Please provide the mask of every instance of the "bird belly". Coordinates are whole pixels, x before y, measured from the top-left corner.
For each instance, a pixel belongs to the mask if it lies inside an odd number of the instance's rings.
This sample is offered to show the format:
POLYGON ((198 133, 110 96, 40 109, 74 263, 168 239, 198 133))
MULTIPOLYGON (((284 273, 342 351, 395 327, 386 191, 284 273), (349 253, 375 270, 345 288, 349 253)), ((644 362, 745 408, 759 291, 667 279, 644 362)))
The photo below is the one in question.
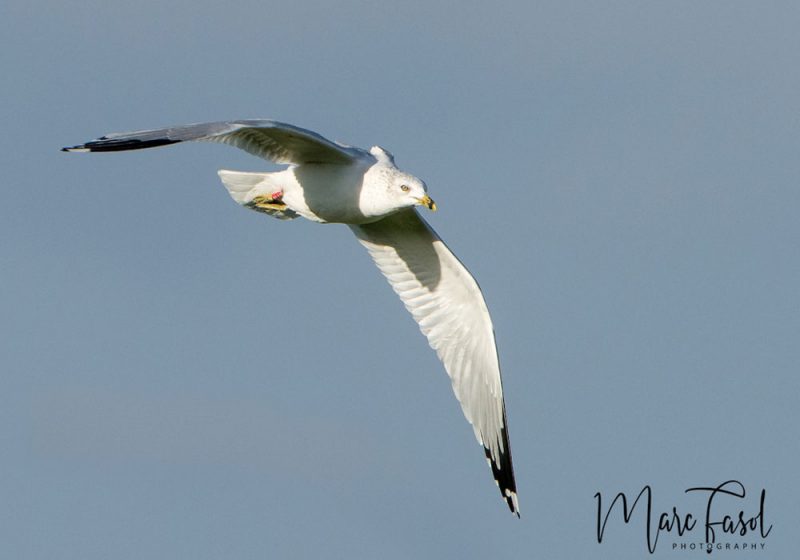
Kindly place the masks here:
POLYGON ((287 206, 302 216, 317 222, 355 224, 370 221, 360 210, 359 204, 364 172, 357 167, 332 164, 307 164, 291 168, 277 175, 287 174, 283 199, 287 206))

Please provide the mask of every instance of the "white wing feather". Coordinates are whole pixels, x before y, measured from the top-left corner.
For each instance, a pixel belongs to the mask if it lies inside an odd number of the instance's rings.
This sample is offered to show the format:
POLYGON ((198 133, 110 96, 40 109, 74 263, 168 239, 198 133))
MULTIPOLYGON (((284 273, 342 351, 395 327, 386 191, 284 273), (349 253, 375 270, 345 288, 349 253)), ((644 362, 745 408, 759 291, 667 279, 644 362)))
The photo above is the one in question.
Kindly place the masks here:
POLYGON ((65 147, 62 151, 96 152, 122 151, 149 148, 189 141, 205 141, 229 144, 262 158, 281 164, 325 163, 348 164, 358 159, 371 156, 363 150, 333 142, 312 131, 281 122, 263 119, 244 120, 201 123, 149 130, 108 134, 96 140, 72 147, 65 147))
POLYGON ((350 226, 414 318, 443 363, 466 418, 472 424, 476 438, 484 447, 498 485, 512 512, 519 514, 508 434, 500 371, 493 328, 488 310, 477 282, 433 230, 414 209, 408 209, 371 224, 350 226))

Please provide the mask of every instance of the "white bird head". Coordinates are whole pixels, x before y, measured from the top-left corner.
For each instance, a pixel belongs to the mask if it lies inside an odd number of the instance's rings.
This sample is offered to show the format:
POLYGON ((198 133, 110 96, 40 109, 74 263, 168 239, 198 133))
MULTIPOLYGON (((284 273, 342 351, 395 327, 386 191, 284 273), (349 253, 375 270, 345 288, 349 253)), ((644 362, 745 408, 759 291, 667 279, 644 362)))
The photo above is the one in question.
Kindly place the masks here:
POLYGON ((437 208, 435 202, 431 199, 427 193, 427 186, 423 181, 412 175, 398 171, 389 183, 389 189, 392 195, 405 207, 420 205, 425 206, 435 212, 437 208))
POLYGON ((427 186, 421 179, 400 170, 396 167, 393 156, 386 150, 375 145, 369 152, 378 160, 368 171, 365 176, 365 183, 369 184, 372 204, 381 207, 377 214, 389 214, 407 208, 420 205, 425 206, 432 211, 436 211, 436 205, 427 193, 427 186))

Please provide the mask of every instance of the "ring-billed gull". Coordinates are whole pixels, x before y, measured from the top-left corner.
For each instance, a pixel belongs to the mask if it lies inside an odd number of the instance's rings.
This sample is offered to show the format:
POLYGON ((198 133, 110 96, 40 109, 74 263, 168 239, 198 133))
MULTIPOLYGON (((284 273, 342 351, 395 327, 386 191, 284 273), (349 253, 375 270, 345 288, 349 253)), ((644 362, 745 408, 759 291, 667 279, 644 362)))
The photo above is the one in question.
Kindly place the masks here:
POLYGON ((228 144, 279 164, 289 164, 283 171, 262 173, 219 170, 221 180, 236 203, 281 219, 305 218, 320 223, 346 223, 367 250, 415 320, 444 365, 462 410, 482 446, 501 494, 513 513, 519 514, 499 365, 492 323, 482 294, 474 278, 414 208, 420 205, 437 210, 423 181, 396 168, 392 154, 377 145, 368 151, 328 140, 309 130, 270 120, 240 120, 197 124, 153 130, 111 134, 62 151, 79 152, 111 152, 162 146, 187 141, 208 141, 228 144))

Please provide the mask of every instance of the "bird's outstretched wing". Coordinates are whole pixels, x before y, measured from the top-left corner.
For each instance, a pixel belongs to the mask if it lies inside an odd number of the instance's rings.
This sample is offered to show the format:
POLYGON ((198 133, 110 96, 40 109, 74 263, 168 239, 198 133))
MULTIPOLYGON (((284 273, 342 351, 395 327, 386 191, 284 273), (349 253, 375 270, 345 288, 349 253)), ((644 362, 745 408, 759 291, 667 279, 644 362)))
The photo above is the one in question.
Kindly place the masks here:
POLYGON ((492 323, 479 286, 469 272, 414 209, 407 209, 371 224, 350 226, 414 318, 443 363, 466 418, 472 425, 477 439, 483 446, 495 479, 512 513, 519 514, 498 357, 492 323))
POLYGON ((207 141, 229 144, 262 158, 281 164, 325 163, 348 164, 368 153, 360 149, 339 144, 311 131, 284 123, 268 120, 239 120, 193 124, 160 129, 121 133, 113 133, 83 144, 72 147, 64 147, 62 151, 78 151, 101 152, 141 149, 167 145, 187 141, 207 141))

